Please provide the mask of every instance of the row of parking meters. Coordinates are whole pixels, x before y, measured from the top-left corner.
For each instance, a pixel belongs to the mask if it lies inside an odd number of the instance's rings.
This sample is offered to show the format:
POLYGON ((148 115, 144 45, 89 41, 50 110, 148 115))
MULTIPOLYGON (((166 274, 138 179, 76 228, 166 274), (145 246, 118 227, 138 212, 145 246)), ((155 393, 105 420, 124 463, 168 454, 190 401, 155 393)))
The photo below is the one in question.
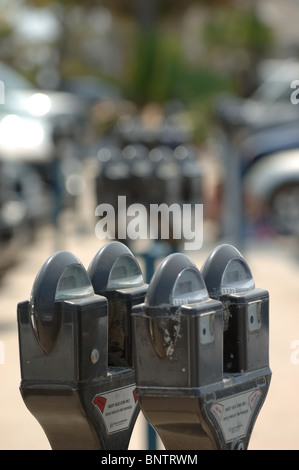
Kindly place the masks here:
POLYGON ((180 201, 182 203, 187 202, 193 204, 197 201, 202 199, 202 190, 203 168, 198 158, 197 151, 192 145, 179 145, 173 149, 165 145, 159 145, 149 150, 145 145, 132 143, 122 148, 112 144, 101 147, 97 153, 97 159, 100 167, 96 180, 96 197, 98 202, 105 201, 117 208, 117 194, 125 194, 129 203, 141 203, 146 206, 152 204, 164 202, 170 204, 180 201))
POLYGON ((186 254, 173 253, 165 257, 157 268, 149 284, 144 283, 142 272, 137 260, 127 246, 116 240, 103 246, 95 256, 87 270, 73 254, 63 251, 55 253, 41 267, 33 286, 30 299, 18 304, 18 317, 21 378, 20 390, 25 404, 42 427, 53 449, 78 449, 121 450, 128 449, 132 432, 140 410, 160 437, 166 450, 210 450, 247 449, 252 429, 267 395, 271 378, 269 363, 269 296, 267 291, 256 287, 249 266, 238 250, 230 245, 219 245, 208 257, 200 271, 186 254))

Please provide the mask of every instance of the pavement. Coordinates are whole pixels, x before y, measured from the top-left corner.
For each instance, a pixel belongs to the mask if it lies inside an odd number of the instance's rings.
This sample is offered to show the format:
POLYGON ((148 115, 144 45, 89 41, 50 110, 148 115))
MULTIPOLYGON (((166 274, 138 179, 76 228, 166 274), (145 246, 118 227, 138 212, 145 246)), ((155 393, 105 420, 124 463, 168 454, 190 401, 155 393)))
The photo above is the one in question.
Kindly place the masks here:
MULTIPOLYGON (((299 263, 297 242, 280 239, 247 242, 243 254, 250 266, 257 286, 268 290, 270 294, 270 366, 273 374, 268 395, 255 424, 249 446, 249 450, 299 450, 299 402, 298 398, 299 382, 299 263)), ((19 263, 10 270, 3 279, 0 288, 1 309, 0 324, 0 362, 0 450, 46 450, 51 448, 41 427, 25 406, 19 391, 20 377, 16 311, 18 302, 29 299, 34 280, 44 261, 55 251, 61 249, 70 251, 78 257, 86 268, 103 243, 96 238, 94 229, 95 223, 93 214, 78 207, 76 215, 72 212, 66 214, 59 234, 50 226, 45 226, 40 229, 33 243, 21 253, 19 263)), ((145 420, 141 413, 133 432, 129 450, 147 450, 147 428, 145 420)), ((196 252, 187 252, 200 269, 210 251, 221 242, 206 235, 210 233, 208 229, 204 231, 204 240, 202 248, 196 252)), ((158 448, 164 448, 158 439, 158 448)))

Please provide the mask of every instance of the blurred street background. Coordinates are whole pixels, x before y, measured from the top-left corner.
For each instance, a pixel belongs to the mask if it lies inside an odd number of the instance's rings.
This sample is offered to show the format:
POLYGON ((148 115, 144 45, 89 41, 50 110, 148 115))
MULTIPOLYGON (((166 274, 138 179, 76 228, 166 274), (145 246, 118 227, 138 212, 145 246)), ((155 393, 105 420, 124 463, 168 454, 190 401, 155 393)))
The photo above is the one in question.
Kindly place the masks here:
MULTIPOLYGON (((203 244, 200 250, 186 252, 200 268, 210 251, 219 243, 230 243, 240 249, 252 269, 256 285, 270 291, 270 365, 273 375, 268 397, 256 424, 250 445, 252 449, 299 449, 298 365, 291 361, 292 345, 299 337, 298 301, 299 253, 299 0, 190 0, 172 1, 120 0, 100 1, 0 0, 0 347, 0 449, 48 449, 49 445, 39 425, 25 408, 18 390, 20 379, 16 311, 18 302, 28 299, 36 274, 44 262, 55 250, 68 250, 78 256, 86 267, 105 240, 98 239, 95 229, 99 219, 95 208, 102 203, 112 204, 118 217, 118 196, 126 196, 127 206, 137 202, 149 208, 150 204, 203 204, 203 244)), ((156 241, 166 251, 183 251, 184 243, 173 236, 175 221, 170 221, 168 239, 156 241)), ((146 427, 141 416, 131 446, 136 449, 146 449, 146 427)), ((121 239, 136 254, 152 248, 151 240, 133 240, 121 239)), ((139 258, 145 274, 144 258, 139 258)))

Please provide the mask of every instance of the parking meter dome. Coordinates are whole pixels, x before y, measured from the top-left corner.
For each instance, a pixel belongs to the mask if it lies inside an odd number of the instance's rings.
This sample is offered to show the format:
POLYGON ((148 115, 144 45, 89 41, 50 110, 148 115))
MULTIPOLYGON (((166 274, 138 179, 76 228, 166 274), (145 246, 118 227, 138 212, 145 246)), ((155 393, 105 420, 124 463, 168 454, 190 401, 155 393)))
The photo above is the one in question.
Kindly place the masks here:
POLYGON ((66 251, 61 251, 55 253, 46 260, 37 275, 30 296, 30 313, 32 326, 38 341, 41 347, 46 354, 50 353, 56 341, 59 332, 61 321, 61 317, 55 306, 55 302, 59 301, 92 296, 94 291, 85 269, 79 259, 71 253, 66 251))
POLYGON ((213 297, 219 297, 226 294, 249 291, 255 288, 255 283, 250 268, 240 252, 234 246, 227 244, 222 244, 214 249, 208 257, 201 270, 202 275, 205 281, 209 294, 213 297))
POLYGON ((88 269, 88 273, 92 284, 96 293, 103 293, 109 290, 141 286, 143 283, 143 276, 140 267, 130 249, 124 244, 116 240, 105 245, 101 248, 93 259, 88 269))
POLYGON ((166 257, 158 267, 150 283, 148 291, 145 300, 146 306, 151 307, 172 306, 201 301, 208 299, 208 293, 205 284, 199 271, 190 258, 183 254, 179 253, 173 253, 166 257))

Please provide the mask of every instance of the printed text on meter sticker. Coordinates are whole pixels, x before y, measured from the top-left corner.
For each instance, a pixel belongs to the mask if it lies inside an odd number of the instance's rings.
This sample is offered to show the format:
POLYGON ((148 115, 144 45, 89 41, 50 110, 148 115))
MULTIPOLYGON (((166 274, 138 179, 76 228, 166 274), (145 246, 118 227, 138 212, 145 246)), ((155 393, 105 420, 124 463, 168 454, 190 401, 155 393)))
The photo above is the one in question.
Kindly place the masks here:
POLYGON ((127 429, 129 426, 137 405, 136 383, 128 386, 117 389, 97 395, 93 398, 93 403, 102 417, 106 428, 107 434, 110 434, 127 429))
POLYGON ((239 395, 227 398, 213 404, 210 409, 219 424, 224 436, 226 442, 230 442, 234 439, 244 437, 247 433, 248 427, 259 399, 262 394, 261 389, 255 389, 239 394, 239 395))

